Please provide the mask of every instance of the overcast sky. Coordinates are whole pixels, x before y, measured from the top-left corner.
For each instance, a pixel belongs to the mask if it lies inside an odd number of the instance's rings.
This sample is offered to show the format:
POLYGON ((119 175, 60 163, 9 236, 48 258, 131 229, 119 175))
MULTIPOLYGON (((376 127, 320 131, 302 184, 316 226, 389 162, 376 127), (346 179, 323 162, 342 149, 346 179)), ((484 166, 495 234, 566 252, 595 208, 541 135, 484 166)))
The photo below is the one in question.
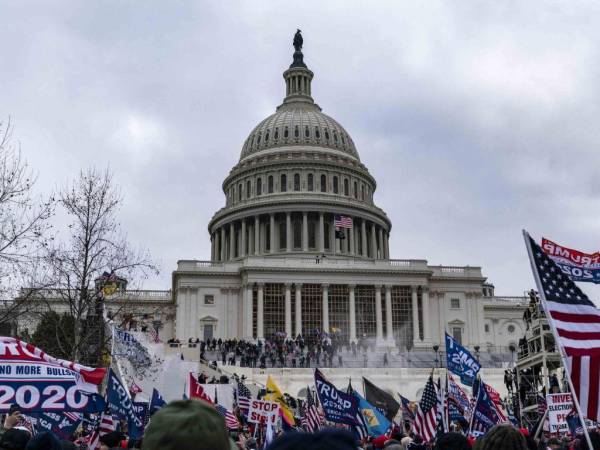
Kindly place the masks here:
MULTIPOLYGON (((600 3, 573 1, 436 2, 266 1, 1 1, 0 6, 0 118, 14 120, 14 134, 32 167, 39 173, 38 190, 46 193, 76 176, 81 167, 110 165, 125 197, 120 219, 132 242, 147 247, 162 269, 161 275, 144 283, 147 288, 167 289, 178 259, 210 259, 210 244, 206 223, 225 202, 220 183, 237 162, 243 141, 258 122, 273 112, 284 96, 282 73, 291 63, 293 35, 297 27, 303 30, 305 60, 314 73, 313 96, 326 113, 337 119, 353 137, 361 158, 378 182, 375 200, 393 222, 390 246, 392 258, 425 258, 432 264, 481 266, 499 295, 519 295, 533 284, 520 229, 589 252, 600 250, 600 28, 600 3)), ((586 292, 600 292, 583 285, 586 292)))

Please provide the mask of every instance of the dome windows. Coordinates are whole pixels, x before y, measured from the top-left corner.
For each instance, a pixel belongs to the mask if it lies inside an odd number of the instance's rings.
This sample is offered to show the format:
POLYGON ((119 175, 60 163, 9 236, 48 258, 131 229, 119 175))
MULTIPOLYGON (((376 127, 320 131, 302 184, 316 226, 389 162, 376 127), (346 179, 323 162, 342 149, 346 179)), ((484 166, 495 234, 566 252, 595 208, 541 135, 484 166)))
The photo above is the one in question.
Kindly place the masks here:
POLYGON ((345 196, 349 196, 349 181, 346 177, 344 180, 344 194, 345 196))
POLYGON ((287 192, 287 178, 286 174, 281 174, 280 179, 280 191, 283 192, 287 192))
POLYGON ((333 131, 333 137, 336 144, 338 143, 338 136, 336 131, 333 131))
POLYGON ((289 136, 289 130, 287 126, 284 129, 284 137, 286 140, 289 136))
POLYGON ((260 145, 261 141, 261 134, 259 133, 257 137, 257 145, 260 145))
POLYGON ((338 178, 339 177, 335 176, 333 178, 333 192, 334 194, 338 194, 339 192, 339 183, 338 178))
POLYGON ((299 126, 297 124, 294 129, 294 137, 297 138, 298 138, 300 134, 299 130, 299 126))
POLYGON ((300 191, 301 185, 300 178, 300 174, 296 173, 295 175, 294 173, 294 191, 300 191))
POLYGON ((246 184, 246 198, 249 199, 251 195, 251 182, 249 179, 246 184))
POLYGON ((314 184, 313 175, 312 173, 307 175, 307 185, 308 191, 313 191, 314 189, 314 184))
POLYGON ((309 132, 309 128, 307 125, 305 128, 305 132, 304 134, 306 138, 309 138, 310 134, 309 132))
POLYGON ((274 189, 274 179, 272 175, 270 175, 268 176, 267 187, 267 191, 269 194, 273 193, 274 189))
POLYGON ((358 199, 358 186, 356 181, 355 181, 353 186, 353 190, 354 198, 357 199, 358 199))
POLYGON ((275 127, 274 138, 276 140, 278 140, 279 136, 279 131, 278 126, 276 129, 275 127))
POLYGON ((262 195, 262 179, 259 177, 256 182, 256 195, 258 196, 262 195))
POLYGON ((269 139, 269 134, 270 136, 269 130, 267 130, 265 136, 265 144, 268 143, 269 139))
POLYGON ((240 182, 238 185, 238 201, 241 202, 242 200, 242 185, 240 182))
POLYGON ((323 192, 327 192, 327 178, 325 174, 322 174, 320 178, 320 191, 323 192))
POLYGON ((315 127, 315 135, 316 139, 320 139, 320 131, 318 127, 315 127))
POLYGON ((329 132, 326 128, 324 134, 326 140, 329 141, 329 132))

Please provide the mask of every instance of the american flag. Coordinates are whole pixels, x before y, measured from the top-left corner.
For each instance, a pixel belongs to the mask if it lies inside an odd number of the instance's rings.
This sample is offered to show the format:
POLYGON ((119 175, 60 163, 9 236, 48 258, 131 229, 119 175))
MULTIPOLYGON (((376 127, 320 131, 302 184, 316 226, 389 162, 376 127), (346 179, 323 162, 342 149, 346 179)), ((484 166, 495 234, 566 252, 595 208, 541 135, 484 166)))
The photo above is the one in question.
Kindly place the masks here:
POLYGON ((454 405, 458 410, 467 420, 470 418, 471 406, 472 406, 467 395, 450 374, 448 374, 448 401, 454 405))
POLYGON ((414 426, 417 434, 423 438, 425 442, 429 442, 435 437, 437 425, 437 392, 431 375, 427 382, 417 409, 414 426))
POLYGON ((157 331, 154 329, 150 329, 149 333, 152 339, 152 342, 155 343, 161 343, 162 341, 160 339, 158 331, 157 331))
POLYGON ((225 420, 226 425, 229 430, 237 430, 241 427, 237 417, 232 411, 228 410, 223 406, 217 403, 216 409, 219 413, 225 420))
POLYGON ((240 410, 244 415, 247 415, 250 405, 252 395, 250 391, 243 382, 239 381, 237 383, 237 403, 240 410))
POLYGON ((98 426, 90 436, 88 443, 88 450, 95 450, 99 445, 99 438, 104 435, 108 433, 112 432, 116 430, 117 422, 110 414, 106 413, 102 413, 98 426))
POLYGON ((302 424, 307 432, 313 432, 318 431, 321 427, 323 423, 323 417, 319 412, 312 393, 310 389, 311 388, 307 388, 307 395, 306 404, 304 410, 304 414, 302 420, 302 424))
POLYGON ((528 234, 525 235, 532 267, 544 309, 557 335, 558 342, 564 353, 566 368, 572 382, 583 415, 591 420, 598 421, 600 417, 600 312, 584 293, 576 285, 542 250, 528 234))
POLYGON ((499 392, 497 391, 487 383, 482 383, 485 387, 487 393, 492 401, 499 419, 501 423, 507 422, 507 417, 503 410, 503 407, 499 392))
POLYGON ((130 393, 136 394, 142 392, 142 388, 133 381, 129 389, 130 393))
POLYGON ((539 394, 537 396, 537 410, 538 414, 543 415, 545 412, 547 408, 547 404, 546 399, 545 397, 539 394))
POLYGON ((401 399, 402 417, 403 420, 413 422, 415 418, 413 413, 410 407, 410 400, 409 400, 401 395, 399 395, 400 399, 401 399))
POLYGON ((334 215, 334 227, 343 228, 352 228, 353 224, 352 218, 348 216, 336 215, 334 215))

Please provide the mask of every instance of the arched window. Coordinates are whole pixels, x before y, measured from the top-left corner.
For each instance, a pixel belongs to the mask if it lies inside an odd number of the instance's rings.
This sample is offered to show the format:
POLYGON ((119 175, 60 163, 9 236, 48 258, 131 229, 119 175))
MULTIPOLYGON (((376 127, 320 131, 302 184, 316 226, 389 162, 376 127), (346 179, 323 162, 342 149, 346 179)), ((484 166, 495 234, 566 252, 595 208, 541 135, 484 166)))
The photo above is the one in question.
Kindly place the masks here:
POLYGON ((325 174, 322 174, 320 178, 320 191, 323 192, 327 192, 327 178, 325 174))
POLYGON ((289 130, 287 126, 284 129, 284 138, 286 138, 286 140, 289 136, 289 130))
POLYGON ((365 199, 365 186, 363 185, 361 185, 361 200, 364 201, 365 199))
POLYGON ((334 130, 333 135, 335 143, 339 142, 338 141, 338 138, 336 130, 335 132, 334 130))
POLYGON ((342 145, 345 146, 345 141, 344 136, 342 133, 341 136, 342 145))
POLYGON ((358 199, 358 186, 356 181, 355 180, 353 187, 354 198, 357 199, 358 199))
POLYGON ((296 124, 294 131, 294 135, 297 139, 298 138, 300 133, 299 132, 299 128, 296 124))
POLYGON ((277 126, 275 129, 274 135, 274 139, 277 140, 278 140, 279 136, 279 131, 277 126))
POLYGON ((308 191, 313 191, 314 189, 314 187, 313 174, 308 174, 307 177, 307 185, 308 191))
POLYGON ((259 132, 257 139, 257 145, 260 145, 261 141, 261 135, 259 132))
POLYGON ((338 178, 339 177, 335 176, 333 178, 333 192, 334 194, 338 194, 339 192, 339 187, 338 178))
POLYGON ((344 194, 345 196, 349 196, 349 181, 346 177, 344 180, 344 194))
POLYGON ((325 133, 325 138, 328 142, 329 140, 329 133, 327 129, 325 129, 324 135, 325 133))
POLYGON ((251 182, 249 179, 246 184, 246 198, 249 199, 251 194, 251 182))
POLYGON ((302 245, 302 224, 301 220, 297 219, 296 218, 293 222, 293 247, 296 249, 301 249, 302 245))
POLYGON ((242 185, 240 182, 238 185, 238 201, 241 201, 242 199, 242 185))
POLYGON ((256 195, 258 196, 262 195, 262 180, 261 178, 257 178, 256 185, 256 195))
POLYGON ((273 193, 274 189, 274 180, 272 175, 269 175, 268 178, 268 193, 273 193))
POLYGON ((294 173, 294 191, 300 191, 300 174, 296 173, 295 175, 294 173))
POLYGON ((287 190, 287 178, 286 174, 281 174, 280 179, 280 191, 282 192, 286 192, 287 190))
POLYGON ((320 132, 318 127, 315 127, 315 135, 316 139, 320 139, 320 132))
POLYGON ((269 139, 269 130, 267 130, 265 137, 265 143, 268 143, 269 139))
POLYGON ((307 125, 305 128, 305 136, 307 139, 310 135, 309 132, 309 128, 307 125))

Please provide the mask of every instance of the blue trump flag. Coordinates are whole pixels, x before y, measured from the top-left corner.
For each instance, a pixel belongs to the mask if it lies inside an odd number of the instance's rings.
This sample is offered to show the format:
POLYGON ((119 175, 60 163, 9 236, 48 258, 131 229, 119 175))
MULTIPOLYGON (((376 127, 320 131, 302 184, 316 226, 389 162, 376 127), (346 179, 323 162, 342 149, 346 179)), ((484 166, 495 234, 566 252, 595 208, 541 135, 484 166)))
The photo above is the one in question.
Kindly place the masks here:
POLYGON ((447 358, 447 368, 453 373, 459 376, 462 383, 468 386, 472 386, 475 379, 481 367, 480 363, 471 354, 468 350, 459 344, 459 343, 446 333, 445 338, 447 358))
POLYGON ((109 373, 107 388, 107 401, 109 411, 115 416, 127 420, 128 424, 129 436, 134 439, 138 439, 142 437, 144 429, 143 424, 143 420, 138 417, 134 408, 129 392, 123 385, 112 369, 109 373))
POLYGON ((39 432, 43 430, 48 431, 56 435, 59 439, 70 440, 74 432, 75 432, 82 420, 82 414, 74 412, 39 412, 26 414, 33 419, 36 431, 39 432))
POLYGON ((328 381, 318 369, 315 369, 315 382, 317 394, 327 420, 337 423, 343 423, 349 425, 355 425, 358 408, 358 400, 354 395, 346 393, 337 389, 333 384, 328 381))
POLYGON ((149 407, 149 412, 150 416, 161 408, 167 404, 159 392, 154 388, 153 390, 151 399, 149 407))
POLYGON ((369 435, 375 437, 386 433, 392 425, 391 423, 380 410, 372 405, 358 393, 355 390, 353 393, 358 402, 358 407, 364 419, 364 424, 366 427, 369 435))
POLYGON ((486 434, 492 427, 501 422, 501 420, 497 412, 497 410, 485 387, 483 381, 480 381, 478 388, 477 397, 473 412, 470 432, 473 434, 486 434))

